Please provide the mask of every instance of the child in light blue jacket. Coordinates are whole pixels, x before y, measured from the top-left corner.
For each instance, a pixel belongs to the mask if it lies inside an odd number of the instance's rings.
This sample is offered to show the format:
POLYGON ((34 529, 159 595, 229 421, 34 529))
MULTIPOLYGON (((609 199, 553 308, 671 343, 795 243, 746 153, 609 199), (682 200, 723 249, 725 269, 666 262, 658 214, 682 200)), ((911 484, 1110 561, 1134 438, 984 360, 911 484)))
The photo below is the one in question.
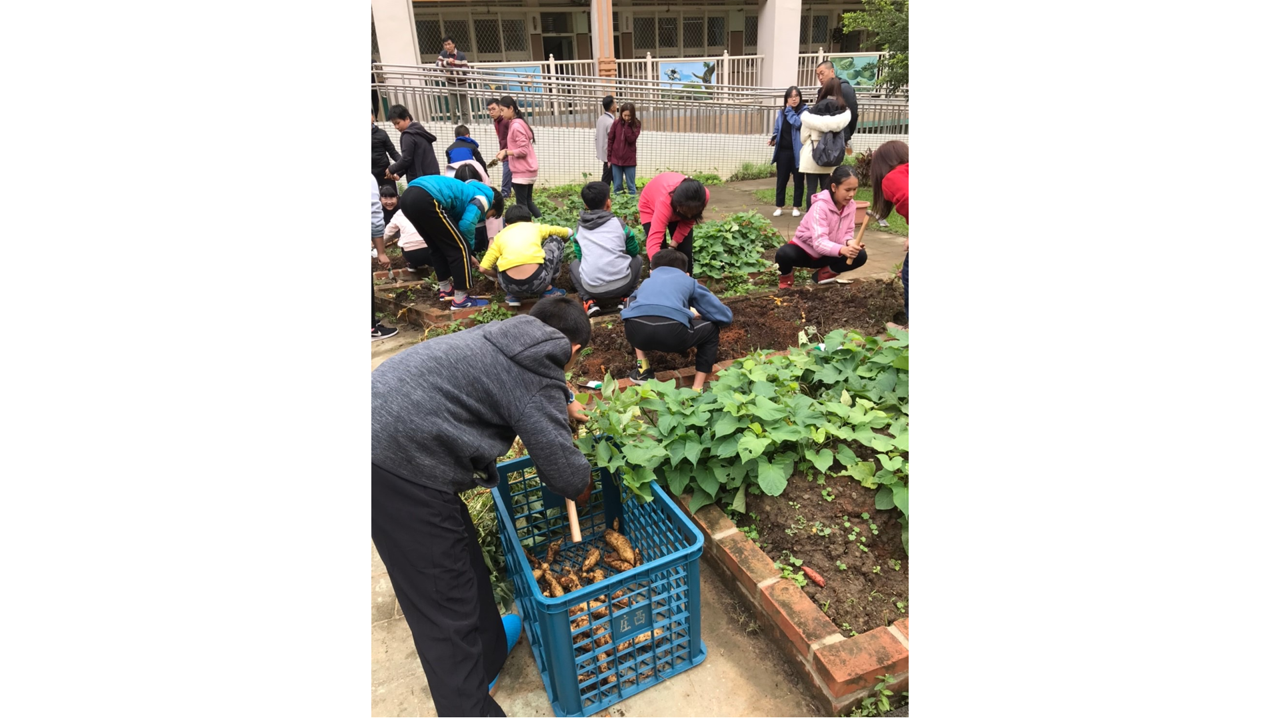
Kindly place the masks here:
POLYGON ((687 274, 688 260, 679 250, 668 248, 656 253, 651 260, 651 274, 631 296, 628 306, 621 312, 627 339, 636 350, 637 367, 630 376, 636 383, 652 379, 654 374, 645 355, 646 351, 681 353, 697 347, 693 390, 701 390, 716 360, 720 329, 732 323, 732 311, 702 285, 687 274))

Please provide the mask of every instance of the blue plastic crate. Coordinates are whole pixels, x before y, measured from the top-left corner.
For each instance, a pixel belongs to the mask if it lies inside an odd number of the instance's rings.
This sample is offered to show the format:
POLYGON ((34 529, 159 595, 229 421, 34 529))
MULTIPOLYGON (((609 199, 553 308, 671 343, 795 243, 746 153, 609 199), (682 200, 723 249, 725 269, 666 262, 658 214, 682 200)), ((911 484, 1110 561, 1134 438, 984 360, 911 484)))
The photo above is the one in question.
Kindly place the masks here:
POLYGON ((572 544, 563 497, 543 486, 528 456, 498 465, 499 474, 507 480, 492 490, 501 530, 501 540, 524 628, 556 716, 584 718, 703 662, 707 652, 700 635, 699 559, 704 545, 702 535, 660 487, 652 485, 654 499, 646 504, 629 495, 623 502, 619 486, 607 469, 595 468, 592 474, 594 487, 589 504, 577 509, 583 542, 572 544), (615 518, 621 518, 620 530, 641 553, 642 565, 621 573, 599 562, 606 579, 553 599, 542 595, 521 544, 542 559, 550 542, 563 538, 561 550, 551 569, 559 575, 570 565, 578 569, 592 547, 611 553, 602 536, 615 518), (586 611, 571 612, 584 603, 586 611), (609 598, 602 606, 589 605, 609 598))

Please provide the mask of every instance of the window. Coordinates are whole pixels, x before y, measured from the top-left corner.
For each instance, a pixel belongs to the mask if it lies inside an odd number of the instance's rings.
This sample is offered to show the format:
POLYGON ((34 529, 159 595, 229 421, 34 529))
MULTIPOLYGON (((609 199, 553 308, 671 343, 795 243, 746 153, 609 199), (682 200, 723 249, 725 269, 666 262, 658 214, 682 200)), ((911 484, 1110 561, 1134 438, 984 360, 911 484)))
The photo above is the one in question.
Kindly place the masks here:
POLYGON ((571 34, 573 31, 570 13, 541 13, 542 27, 542 34, 571 34))
POLYGON ((811 42, 822 45, 828 45, 830 41, 828 30, 828 25, 829 17, 825 15, 816 15, 812 17, 811 42))
POLYGON ((436 56, 440 50, 440 41, 443 35, 438 19, 416 19, 415 22, 418 39, 420 54, 424 56, 436 56))
POLYGON ((707 46, 712 47, 721 47, 727 45, 726 32, 726 18, 722 17, 707 17, 707 46))
POLYGON ((528 52, 528 36, 524 18, 510 19, 504 18, 501 22, 503 43, 506 51, 528 52))
POLYGON ((678 47, 678 31, 677 18, 672 16, 658 18, 658 48, 663 49, 674 49, 678 47))
POLYGON ((695 50, 701 53, 705 50, 704 17, 689 17, 687 16, 683 18, 683 40, 682 47, 686 50, 695 50))
POLYGON ((745 16, 744 39, 744 46, 751 47, 756 47, 758 43, 758 16, 752 15, 745 16))
POLYGON ((502 50, 499 25, 499 21, 495 19, 475 19, 474 26, 477 53, 492 54, 501 54, 502 50))
MULTIPOLYGON (((457 49, 466 52, 472 51, 474 47, 470 39, 470 33, 469 22, 466 20, 444 20, 444 34, 452 38, 457 49)), ((441 42, 442 36, 437 36, 434 40, 438 53, 441 42)))
POLYGON ((799 43, 801 45, 807 45, 809 42, 811 16, 805 15, 801 17, 799 43))
POLYGON ((653 17, 634 17, 633 22, 633 48, 649 50, 656 49, 656 19, 653 17))

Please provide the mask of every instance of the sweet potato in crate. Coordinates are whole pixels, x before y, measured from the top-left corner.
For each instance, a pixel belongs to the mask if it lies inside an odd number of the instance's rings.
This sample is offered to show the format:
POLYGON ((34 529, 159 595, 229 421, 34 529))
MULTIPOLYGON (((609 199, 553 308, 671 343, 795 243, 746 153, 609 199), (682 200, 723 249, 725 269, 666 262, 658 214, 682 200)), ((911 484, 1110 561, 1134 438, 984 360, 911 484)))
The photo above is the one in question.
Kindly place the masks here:
POLYGON ((577 508, 583 543, 571 544, 563 497, 543 486, 528 456, 498 465, 498 472, 508 480, 493 490, 502 544, 524 628, 556 716, 586 717, 703 662, 707 650, 701 639, 699 567, 703 536, 660 487, 652 485, 653 500, 646 504, 629 494, 624 501, 618 484, 606 468, 595 468, 592 474, 594 487, 589 503, 577 508), (582 583, 581 588, 553 598, 545 597, 533 572, 546 558, 548 548, 561 541, 548 566, 557 578, 573 573, 582 583), (616 520, 620 520, 618 531, 637 552, 638 566, 620 572, 599 559, 615 550, 605 539, 605 529, 612 530, 616 520), (539 564, 531 565, 530 554, 539 564))

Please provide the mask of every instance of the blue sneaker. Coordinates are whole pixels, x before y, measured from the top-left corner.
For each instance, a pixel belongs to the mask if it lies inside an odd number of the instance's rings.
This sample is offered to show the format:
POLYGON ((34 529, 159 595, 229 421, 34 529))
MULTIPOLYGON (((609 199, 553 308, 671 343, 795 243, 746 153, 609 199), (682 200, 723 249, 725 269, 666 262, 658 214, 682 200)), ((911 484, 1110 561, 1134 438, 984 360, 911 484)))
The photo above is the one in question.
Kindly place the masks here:
POLYGON ((477 307, 483 307, 489 305, 489 301, 480 299, 473 296, 468 296, 465 300, 460 303, 455 299, 451 304, 451 309, 456 310, 477 307))
POLYGON ((562 296, 566 295, 566 290, 558 288, 551 288, 542 294, 542 297, 553 297, 562 296))
POLYGON ((517 308, 521 306, 521 300, 515 296, 511 294, 507 294, 505 299, 506 303, 509 307, 517 308))
MULTIPOLYGON (((522 627, 522 621, 518 615, 513 613, 502 616, 503 623, 506 636, 508 656, 518 642, 522 627)), ((489 693, 492 695, 496 687, 497 682, 501 675, 501 671, 499 674, 489 686, 489 693)))

